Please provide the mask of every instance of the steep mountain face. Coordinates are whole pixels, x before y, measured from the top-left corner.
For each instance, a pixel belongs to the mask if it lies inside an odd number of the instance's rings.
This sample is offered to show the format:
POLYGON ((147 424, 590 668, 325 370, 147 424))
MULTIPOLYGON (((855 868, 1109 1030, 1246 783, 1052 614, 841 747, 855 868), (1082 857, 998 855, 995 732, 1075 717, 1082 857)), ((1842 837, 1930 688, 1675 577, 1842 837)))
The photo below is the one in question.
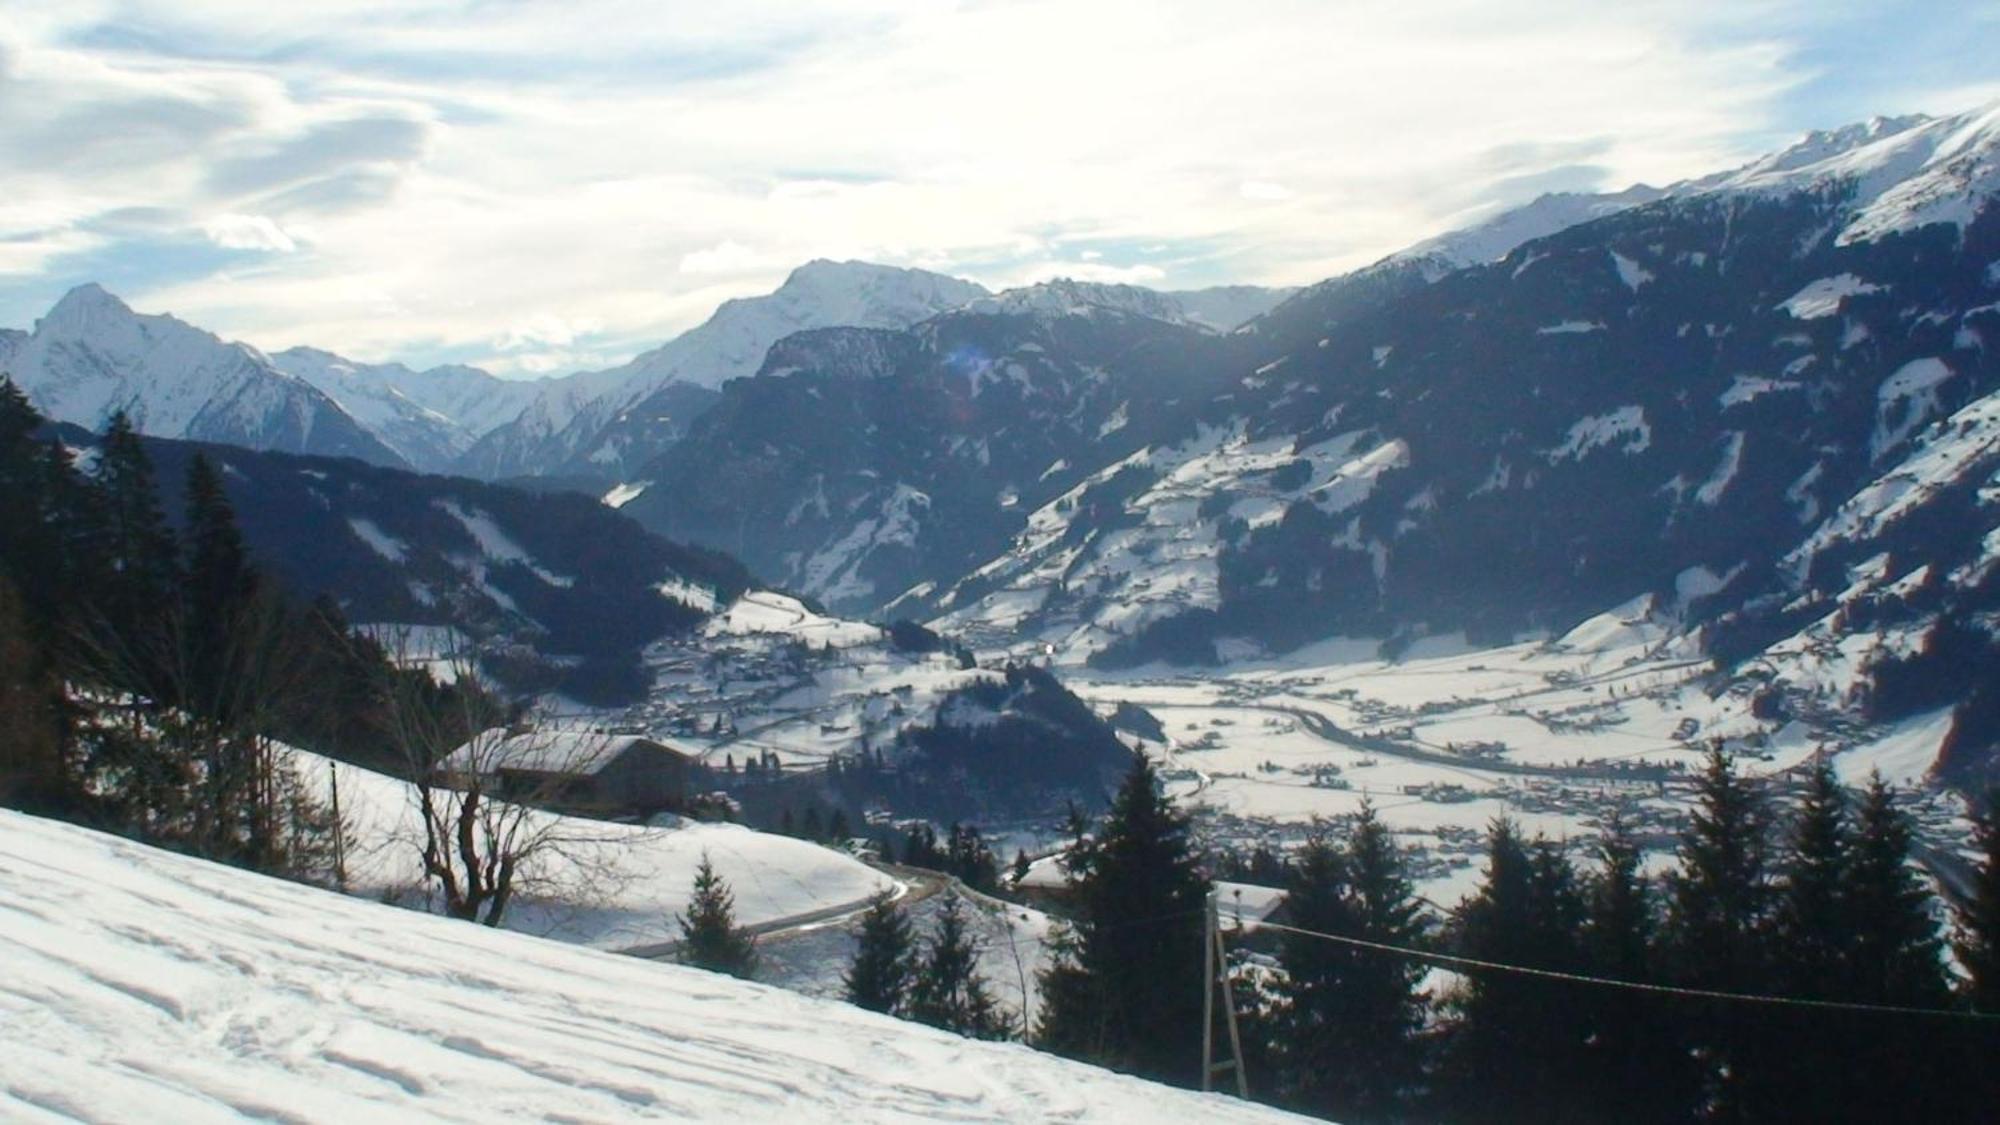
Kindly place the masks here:
POLYGON ((848 611, 870 612, 911 585, 955 578, 1002 548, 1032 511, 1069 489, 1107 454, 1137 449, 1177 426, 1181 410, 1204 398, 1231 338, 1097 304, 1066 303, 1029 312, 988 310, 982 302, 908 330, 831 329, 792 335, 772 348, 758 377, 732 382, 687 438, 638 474, 653 484, 623 509, 655 531, 735 552, 760 574, 848 611))
POLYGON ((516 417, 539 392, 532 383, 501 379, 473 366, 451 365, 416 371, 398 363, 362 364, 319 349, 299 347, 272 354, 269 358, 278 369, 303 380, 329 395, 351 416, 416 469, 428 472, 445 472, 484 434, 516 417))
POLYGON ((589 474, 620 480, 682 435, 688 423, 714 400, 686 388, 710 389, 757 370, 771 344, 798 330, 837 326, 903 328, 987 293, 975 283, 925 271, 820 259, 800 267, 771 295, 726 301, 706 322, 620 367, 549 381, 519 419, 490 433, 463 458, 460 469, 487 477, 589 474), (662 397, 659 393, 676 384, 683 388, 662 397))
POLYGON ((84 285, 66 294, 28 335, 14 337, 10 352, 0 363, 48 417, 100 430, 114 411, 125 410, 141 433, 324 456, 353 457, 383 465, 404 465, 403 458, 367 430, 324 392, 276 367, 267 356, 243 344, 229 343, 168 315, 139 315, 97 285, 84 285))
MULTIPOLYGON (((1335 632, 1381 635, 1462 628, 1481 639, 1564 625, 1644 591, 1736 637, 1776 641, 1863 596, 1898 590, 1916 649, 1939 610, 1990 615, 1988 536, 1995 524, 1985 400, 1999 385, 1987 343, 2000 328, 2000 216, 1991 205, 2000 111, 1948 119, 1883 121, 1813 138, 1768 160, 1518 246, 1500 260, 1436 277, 1392 263, 1302 293, 1244 335, 1271 348, 1200 411, 1187 432, 1098 469, 1085 489, 1122 476, 1133 483, 1109 514, 1067 496, 1035 513, 1011 548, 932 604, 958 630, 1028 628, 1046 640, 1111 660, 1214 659, 1222 638, 1280 649, 1335 632)), ((1875 606, 1870 627, 1897 616, 1875 606)))

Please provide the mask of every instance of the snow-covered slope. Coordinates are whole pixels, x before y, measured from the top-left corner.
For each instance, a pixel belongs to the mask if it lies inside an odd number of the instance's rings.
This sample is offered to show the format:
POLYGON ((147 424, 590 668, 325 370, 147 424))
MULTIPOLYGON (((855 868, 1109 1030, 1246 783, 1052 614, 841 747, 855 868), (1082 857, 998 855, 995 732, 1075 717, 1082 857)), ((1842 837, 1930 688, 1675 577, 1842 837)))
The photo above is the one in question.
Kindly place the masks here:
POLYGON ((126 410, 141 433, 299 453, 354 457, 396 466, 405 462, 321 390, 281 370, 255 348, 228 342, 168 315, 140 315, 96 284, 71 289, 3 359, 7 370, 48 417, 100 430, 114 410, 126 410))
POLYGON ((1615 193, 1551 193, 1487 219, 1419 242, 1389 258, 1390 262, 1416 264, 1435 276, 1502 258, 1517 247, 1529 241, 1663 197, 1668 191, 1640 184, 1615 193))
POLYGON ((2000 189, 2000 101, 1975 110, 1938 119, 1919 115, 1877 119, 1835 130, 1810 133, 1795 145, 1734 172, 1693 182, 1685 191, 1777 195, 1816 190, 1847 190, 1851 216, 1839 235, 1840 242, 1866 241, 1933 223, 1950 223, 1962 228, 1973 219, 1978 203, 2000 189))
POLYGON ((293 1121, 583 1119, 926 1121, 1274 1121, 1292 1118, 1230 1100, 1172 1090, 1002 1044, 976 1043, 883 1016, 684 968, 634 960, 418 914, 269 879, 13 812, 0 812, 0 939, 9 951, 0 1014, 11 1034, 0 1058, 0 1117, 19 1120, 218 1121, 262 1116, 293 1121))
POLYGON ((478 368, 454 365, 415 371, 399 363, 362 364, 319 349, 298 346, 269 356, 276 367, 317 387, 417 469, 434 472, 448 469, 478 438, 517 416, 540 391, 533 383, 500 379, 478 368))
MULTIPOLYGON (((793 838, 756 832, 741 826, 677 820, 658 827, 611 823, 535 811, 527 813, 527 835, 545 836, 556 845, 523 865, 517 894, 502 921, 506 928, 609 950, 654 946, 680 938, 675 918, 689 907, 695 872, 705 856, 731 887, 738 924, 756 926, 843 907, 860 908, 876 891, 896 888, 897 882, 841 852, 793 838)), ((353 893, 422 906, 421 825, 408 782, 352 766, 339 766, 340 806, 348 824, 347 868, 353 893)), ((331 800, 327 759, 303 751, 287 750, 286 759, 321 801, 331 800)))

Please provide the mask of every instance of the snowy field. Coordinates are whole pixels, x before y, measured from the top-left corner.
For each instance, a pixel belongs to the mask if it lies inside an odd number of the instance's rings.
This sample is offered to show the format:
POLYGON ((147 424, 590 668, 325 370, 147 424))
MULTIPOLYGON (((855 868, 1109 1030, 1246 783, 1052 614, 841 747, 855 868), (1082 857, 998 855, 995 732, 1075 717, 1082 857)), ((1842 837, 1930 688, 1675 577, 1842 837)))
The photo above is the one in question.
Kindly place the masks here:
POLYGON ((155 850, 110 836, 10 812, 0 812, 0 941, 9 951, 0 1004, 9 1044, 0 1054, 0 1120, 31 1122, 383 1121, 632 1120, 963 1122, 1092 1121, 1119 1122, 1296 1120, 1263 1108, 1157 1086, 1005 1044, 979 1043, 781 990, 386 907, 155 850))
MULTIPOLYGON (((1948 711, 1862 732, 1803 717, 1779 722, 1758 719, 1742 689, 1709 695, 1710 663, 1644 598, 1595 618, 1561 637, 1480 650, 1451 637, 1423 640, 1397 661, 1381 660, 1375 642, 1329 641, 1280 658, 1245 657, 1217 670, 1148 669, 1112 674, 1066 665, 1065 682, 1106 714, 1121 701, 1142 705, 1162 723, 1167 741, 1147 747, 1160 759, 1173 796, 1196 811, 1199 826, 1214 839, 1239 844, 1294 844, 1314 818, 1348 816, 1369 800, 1415 854, 1420 892, 1447 908, 1477 885, 1483 830, 1498 815, 1512 816, 1528 834, 1578 842, 1594 837, 1601 816, 1620 809, 1656 851, 1669 848, 1689 802, 1689 780, 1711 739, 1724 739, 1746 772, 1783 777, 1825 749, 1844 781, 1864 785, 1873 770, 1908 790, 1926 836, 1949 842, 1966 838, 1958 801, 1923 786, 1950 726, 1948 711)), ((1830 698, 1850 685, 1859 653, 1803 644, 1796 653, 1780 653, 1774 672, 1810 710, 1814 698, 1830 698)), ((1857 646, 1896 641, 1858 637, 1857 646)))
MULTIPOLYGON (((686 910, 696 869, 705 853, 733 891, 738 924, 758 925, 863 902, 879 889, 897 887, 896 881, 841 852, 792 838, 755 832, 741 826, 677 821, 667 826, 647 827, 529 812, 534 831, 546 829, 559 844, 522 875, 522 885, 502 920, 507 928, 607 949, 621 949, 679 939, 676 915, 686 910)), ((341 811, 349 827, 347 865, 353 893, 421 905, 420 826, 408 783, 345 764, 338 768, 341 811)), ((300 751, 291 751, 296 768, 324 799, 329 793, 329 761, 300 751)))

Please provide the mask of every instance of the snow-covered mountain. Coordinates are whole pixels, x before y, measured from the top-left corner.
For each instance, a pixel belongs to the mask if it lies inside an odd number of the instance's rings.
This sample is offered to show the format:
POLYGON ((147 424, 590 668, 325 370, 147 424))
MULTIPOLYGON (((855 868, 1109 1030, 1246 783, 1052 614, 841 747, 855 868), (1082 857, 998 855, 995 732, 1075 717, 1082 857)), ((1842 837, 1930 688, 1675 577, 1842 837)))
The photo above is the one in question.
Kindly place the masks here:
POLYGON ((9 950, 8 988, 0 1008, 10 1026, 34 1028, 0 1056, 0 1116, 11 1119, 186 1120, 279 1116, 294 1120, 487 1120, 517 1118, 737 1121, 767 1119, 777 1106, 800 1121, 1289 1121, 1297 1118, 1230 1098, 1171 1089, 1008 1044, 976 1042, 913 1023, 726 977, 445 919, 260 876, 10 811, 0 811, 0 938, 9 950))
POLYGON ((773 344, 795 332, 821 328, 905 329, 936 315, 961 308, 1006 313, 1082 314, 1094 309, 1134 314, 1215 332, 1228 331, 1278 305, 1292 290, 1239 286, 1172 292, 1061 279, 993 294, 977 284, 926 271, 865 263, 816 260, 799 267, 771 295, 727 301, 703 324, 621 366, 538 384, 538 393, 512 424, 497 428, 465 455, 458 468, 484 477, 547 475, 624 479, 685 435, 690 424, 717 401, 713 392, 729 380, 757 373, 773 344))
POLYGON ((269 356, 276 368, 306 381, 330 396, 349 414, 414 467, 424 471, 446 471, 475 442, 496 427, 514 419, 539 392, 532 383, 501 379, 473 366, 450 365, 415 371, 400 363, 364 364, 316 348, 296 347, 269 356))
POLYGON ((626 468, 640 465, 682 434, 691 417, 713 400, 689 388, 714 389, 728 380, 755 373, 772 343, 799 330, 834 326, 902 328, 986 294, 984 287, 937 273, 855 262, 812 261, 796 269, 777 290, 765 296, 727 300, 702 324, 616 368, 575 375, 538 384, 538 395, 516 420, 491 432, 463 457, 461 469, 486 477, 561 474, 590 474, 618 478, 626 468))
POLYGON ((1819 624, 1866 632, 1873 657, 1851 662, 1843 706, 1868 707, 1884 629, 1908 634, 1901 651, 1920 654, 1941 619, 2000 613, 2000 512, 1980 420, 2000 378, 1989 350, 2000 323, 2000 213, 1993 205, 2000 106, 1952 117, 1885 120, 1814 136, 1744 168, 1663 189, 1538 201, 1519 215, 1303 291, 1234 334, 1217 337, 1105 305, 1106 290, 1066 283, 980 302, 904 333, 805 335, 777 346, 763 375, 742 382, 648 478, 671 483, 634 501, 639 519, 732 550, 849 610, 933 617, 948 634, 1128 662, 1287 647, 1336 633, 1384 636, 1463 630, 1483 640, 1567 626, 1647 593, 1741 658, 1819 624), (1897 513, 1889 539, 1853 532, 1855 505, 1897 513), (968 560, 1003 527, 1009 541, 968 560), (882 608, 900 573, 910 589, 882 608), (1868 614, 1839 608, 1866 594, 1868 614))
POLYGON ((100 430, 114 411, 125 410, 141 433, 291 452, 356 457, 383 465, 403 465, 405 460, 321 390, 276 366, 269 357, 244 344, 230 343, 168 315, 140 315, 94 283, 71 289, 27 335, 14 335, 0 349, 0 363, 48 417, 100 430))
POLYGON ((938 316, 909 331, 829 329, 797 334, 772 347, 763 374, 726 385, 721 400, 686 437, 636 474, 652 484, 621 509, 662 534, 728 549, 773 581, 811 594, 842 611, 869 612, 913 583, 951 581, 1004 547, 1027 513, 1056 496, 1108 455, 1138 448, 1170 431, 1182 406, 1206 397, 1232 338, 1098 304, 998 304, 997 299, 938 316))
POLYGON ((1871 591, 1896 589, 1898 628, 1929 630, 1947 605, 1959 616, 1993 612, 1989 534, 2000 513, 1983 499, 1992 468, 1982 418, 2000 381, 1986 344, 2000 329, 2000 212, 1993 208, 1994 108, 1952 119, 1886 122, 1814 137, 1773 159, 1517 247, 1499 261, 1333 306, 1327 293, 1305 295, 1259 322, 1260 337, 1282 343, 1199 412, 1188 433, 1108 465, 1028 518, 1028 531, 954 591, 929 597, 951 628, 1029 629, 1060 645, 1115 648, 1126 657, 1211 655, 1215 639, 1234 636, 1282 646, 1329 634, 1465 629, 1485 638, 1565 625, 1643 591, 1769 642, 1868 594, 1872 629, 1887 611, 1871 591), (1902 529, 1884 546, 1884 511, 1902 529))

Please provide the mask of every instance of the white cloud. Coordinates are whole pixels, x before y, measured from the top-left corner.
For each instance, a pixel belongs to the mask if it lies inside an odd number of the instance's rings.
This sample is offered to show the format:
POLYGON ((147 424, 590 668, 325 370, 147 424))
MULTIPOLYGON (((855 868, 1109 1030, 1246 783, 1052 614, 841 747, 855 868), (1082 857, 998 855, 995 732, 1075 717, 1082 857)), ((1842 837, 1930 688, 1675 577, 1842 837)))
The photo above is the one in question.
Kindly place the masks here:
POLYGON ((203 232, 213 242, 222 248, 281 252, 289 253, 297 249, 295 240, 267 216, 226 213, 217 216, 203 225, 203 232))
POLYGON ((1660 182, 1725 166, 1775 142, 1776 104, 1796 80, 1786 28, 1817 10, 1792 0, 1740 3, 1445 0, 1425 5, 1109 0, 963 5, 934 0, 753 1, 689 11, 639 0, 464 7, 455 0, 353 0, 307 7, 238 0, 46 8, 0 32, 0 156, 15 217, 0 209, 0 272, 52 286, 68 255, 138 243, 146 225, 311 251, 270 256, 253 275, 193 273, 127 297, 269 348, 309 342, 366 358, 490 358, 517 370, 602 353, 614 360, 701 320, 721 297, 768 289, 806 257, 864 257, 1006 282, 1058 275, 1177 285, 1312 281, 1408 244, 1552 171, 1576 183, 1660 182), (1158 247, 1138 265, 1114 262, 1131 246, 1158 247))
POLYGON ((1168 275, 1164 269, 1150 264, 1118 266, 1096 260, 1047 262, 1033 264, 1016 273, 1013 284, 1026 285, 1061 278, 1100 283, 1140 285, 1149 285, 1165 280, 1168 275))
POLYGON ((714 246, 688 253, 681 258, 678 270, 684 274, 710 274, 733 275, 768 269, 783 261, 732 241, 725 241, 714 246))
POLYGON ((546 348, 566 348, 579 339, 601 330, 601 325, 593 320, 574 321, 552 315, 538 315, 516 324, 492 345, 502 351, 517 351, 546 348))

